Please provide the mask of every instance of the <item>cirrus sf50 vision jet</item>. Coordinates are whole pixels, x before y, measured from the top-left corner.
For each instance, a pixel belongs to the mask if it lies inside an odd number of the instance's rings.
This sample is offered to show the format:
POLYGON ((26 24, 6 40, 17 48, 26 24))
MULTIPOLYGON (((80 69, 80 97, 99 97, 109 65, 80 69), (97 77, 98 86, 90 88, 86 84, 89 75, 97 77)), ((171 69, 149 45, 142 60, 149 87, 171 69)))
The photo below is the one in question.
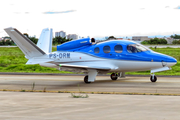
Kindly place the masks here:
POLYGON ((6 28, 5 30, 7 33, 21 50, 25 55, 28 60, 26 64, 38 64, 42 66, 57 68, 57 69, 65 71, 81 72, 88 73, 84 78, 84 83, 90 83, 95 81, 97 74, 101 74, 112 73, 109 77, 113 80, 117 80, 119 76, 120 77, 125 77, 125 72, 136 71, 143 71, 150 70, 151 76, 150 78, 151 82, 156 82, 157 78, 154 73, 171 69, 170 67, 177 63, 176 59, 167 55, 161 54, 153 51, 149 49, 142 45, 132 41, 124 40, 112 40, 96 43, 94 39, 86 38, 75 40, 73 40, 57 46, 57 51, 52 53, 52 29, 43 29, 39 39, 37 45, 36 45, 16 29, 14 28, 6 28))

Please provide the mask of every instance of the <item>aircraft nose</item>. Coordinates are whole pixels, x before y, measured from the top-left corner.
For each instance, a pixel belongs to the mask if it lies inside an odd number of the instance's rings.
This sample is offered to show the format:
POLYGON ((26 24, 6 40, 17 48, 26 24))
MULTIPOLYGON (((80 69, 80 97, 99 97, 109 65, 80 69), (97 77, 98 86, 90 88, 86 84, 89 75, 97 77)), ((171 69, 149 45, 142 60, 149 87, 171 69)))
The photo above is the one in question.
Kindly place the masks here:
POLYGON ((158 53, 155 52, 153 55, 153 57, 154 61, 158 61, 161 62, 162 66, 165 67, 165 66, 170 67, 176 64, 177 62, 178 61, 174 58, 170 56, 164 54, 158 53))
POLYGON ((177 63, 177 60, 175 58, 171 57, 166 60, 169 62, 173 62, 177 63))
POLYGON ((168 68, 169 67, 174 65, 178 62, 177 61, 176 59, 172 57, 169 57, 166 59, 167 63, 168 68))

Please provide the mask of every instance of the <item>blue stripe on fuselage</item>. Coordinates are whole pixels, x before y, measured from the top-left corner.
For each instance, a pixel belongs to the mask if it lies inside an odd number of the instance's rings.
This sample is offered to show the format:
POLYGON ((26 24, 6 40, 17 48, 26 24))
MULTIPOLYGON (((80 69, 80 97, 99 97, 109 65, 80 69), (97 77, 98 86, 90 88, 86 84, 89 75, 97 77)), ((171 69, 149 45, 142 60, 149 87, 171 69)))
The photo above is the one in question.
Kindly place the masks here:
POLYGON ((151 50, 148 50, 143 52, 133 53, 129 53, 127 50, 127 45, 132 44, 138 44, 132 41, 120 40, 111 40, 113 41, 108 41, 100 43, 93 45, 80 47, 76 49, 67 50, 65 51, 72 52, 79 52, 91 55, 92 56, 102 58, 109 59, 124 60, 137 61, 158 62, 163 62, 161 61, 168 62, 177 62, 175 58, 159 53, 155 52, 151 50), (120 53, 116 53, 114 49, 114 47, 117 45, 121 45, 123 47, 123 51, 120 53), (109 52, 111 53, 104 53, 103 51, 103 47, 107 45, 110 46, 111 51, 109 52), (99 47, 100 50, 99 53, 95 53, 94 50, 97 47, 99 47))

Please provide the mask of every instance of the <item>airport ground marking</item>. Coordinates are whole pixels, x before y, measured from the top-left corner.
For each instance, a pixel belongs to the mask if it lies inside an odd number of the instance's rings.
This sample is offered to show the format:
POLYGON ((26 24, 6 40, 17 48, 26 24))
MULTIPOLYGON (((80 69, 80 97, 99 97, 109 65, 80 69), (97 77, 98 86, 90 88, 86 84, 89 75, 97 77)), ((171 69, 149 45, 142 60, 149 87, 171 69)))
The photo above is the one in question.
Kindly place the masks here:
POLYGON ((98 92, 90 91, 92 92, 88 91, 53 91, 39 90, 33 90, 35 91, 22 89, 20 90, 5 89, 0 89, 0 91, 13 92, 37 92, 42 93, 40 92, 49 93, 74 93, 89 94, 114 94, 119 95, 117 94, 122 95, 154 95, 169 96, 180 96, 180 93, 178 94, 162 93, 140 93, 126 92, 98 92))

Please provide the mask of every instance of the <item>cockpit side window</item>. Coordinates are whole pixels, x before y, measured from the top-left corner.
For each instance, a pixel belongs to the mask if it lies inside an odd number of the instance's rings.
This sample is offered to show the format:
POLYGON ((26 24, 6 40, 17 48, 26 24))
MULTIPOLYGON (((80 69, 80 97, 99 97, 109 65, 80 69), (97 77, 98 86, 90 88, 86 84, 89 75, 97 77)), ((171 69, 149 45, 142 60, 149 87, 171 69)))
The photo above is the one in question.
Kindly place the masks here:
POLYGON ((104 53, 110 53, 110 46, 104 46, 103 49, 104 53))
POLYGON ((114 47, 114 51, 117 53, 121 53, 122 51, 123 50, 121 45, 117 45, 114 47))
POLYGON ((141 52, 149 50, 148 49, 139 44, 131 44, 127 46, 127 51, 130 53, 136 53, 141 52))

